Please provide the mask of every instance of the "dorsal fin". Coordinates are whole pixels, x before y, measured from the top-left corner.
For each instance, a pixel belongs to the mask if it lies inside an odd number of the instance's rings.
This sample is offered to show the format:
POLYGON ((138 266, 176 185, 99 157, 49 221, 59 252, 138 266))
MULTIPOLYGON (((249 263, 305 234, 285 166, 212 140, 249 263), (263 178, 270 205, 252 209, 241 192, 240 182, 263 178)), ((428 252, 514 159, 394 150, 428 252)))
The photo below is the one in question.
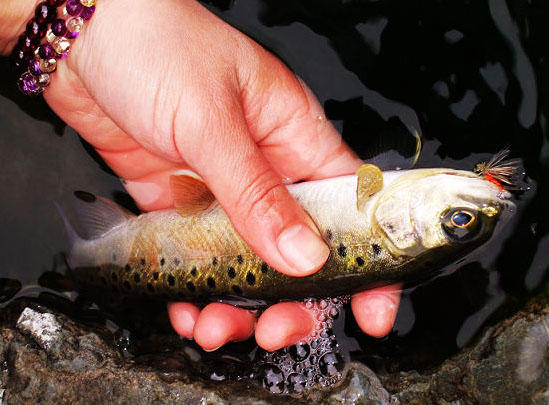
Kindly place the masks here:
POLYGON ((381 190, 383 185, 383 176, 381 170, 377 166, 370 164, 363 164, 357 171, 357 206, 358 210, 361 210, 368 199, 374 194, 381 190))
POLYGON ((183 216, 188 216, 200 213, 206 210, 216 201, 214 196, 203 181, 195 175, 186 172, 174 174, 170 176, 170 183, 172 191, 174 206, 178 213, 183 216))
POLYGON ((78 234, 85 239, 94 239, 100 237, 109 231, 125 222, 130 218, 136 216, 114 202, 104 198, 96 196, 90 193, 82 191, 75 191, 74 194, 76 201, 74 205, 78 218, 78 234))

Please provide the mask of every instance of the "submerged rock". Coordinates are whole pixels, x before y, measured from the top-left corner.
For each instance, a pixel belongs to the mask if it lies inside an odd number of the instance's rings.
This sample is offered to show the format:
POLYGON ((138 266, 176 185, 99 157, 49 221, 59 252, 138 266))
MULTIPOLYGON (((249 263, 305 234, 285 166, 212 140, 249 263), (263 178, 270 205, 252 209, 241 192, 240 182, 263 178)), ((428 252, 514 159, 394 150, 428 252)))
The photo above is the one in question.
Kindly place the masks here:
POLYGON ((317 392, 307 398, 296 398, 271 394, 261 388, 257 381, 243 377, 238 381, 218 375, 211 381, 198 377, 187 357, 171 353, 163 354, 162 346, 153 354, 134 358, 118 345, 116 337, 108 328, 74 321, 63 314, 29 301, 19 300, 1 310, 0 345, 0 394, 4 403, 133 403, 268 404, 326 403, 331 404, 397 404, 484 403, 543 404, 549 402, 549 295, 547 291, 526 304, 524 309, 513 316, 487 329, 476 342, 429 372, 419 372, 412 370, 376 375, 363 364, 350 363, 341 383, 330 392, 325 393, 317 392))
POLYGON ((393 374, 380 375, 380 380, 389 391, 395 393, 395 397, 403 403, 432 404, 447 403, 510 404, 549 404, 549 287, 545 292, 533 299, 517 314, 485 330, 475 344, 465 348, 461 352, 444 362, 437 368, 429 373, 420 374, 416 371, 404 371, 393 374))

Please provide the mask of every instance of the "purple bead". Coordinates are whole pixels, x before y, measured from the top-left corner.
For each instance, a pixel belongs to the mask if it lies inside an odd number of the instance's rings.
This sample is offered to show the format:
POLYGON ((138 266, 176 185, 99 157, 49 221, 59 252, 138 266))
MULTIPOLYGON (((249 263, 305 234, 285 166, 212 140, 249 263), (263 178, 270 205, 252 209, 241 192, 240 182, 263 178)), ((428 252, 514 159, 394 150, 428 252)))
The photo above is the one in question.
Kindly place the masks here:
POLYGON ((21 91, 22 92, 27 95, 32 95, 40 93, 43 89, 39 85, 35 77, 29 73, 25 73, 18 79, 18 86, 21 91))
POLYGON ((45 43, 47 44, 42 44, 38 49, 38 53, 41 58, 44 59, 49 59, 53 58, 57 56, 57 54, 53 48, 49 43, 45 43))
POLYGON ((40 40, 31 38, 24 34, 23 35, 19 37, 19 39, 18 43, 22 50, 26 52, 32 52, 37 46, 39 41, 40 40))
POLYGON ((67 13, 73 16, 80 16, 83 7, 79 0, 68 0, 65 6, 67 13))
POLYGON ((47 24, 43 23, 42 24, 38 23, 35 19, 31 19, 28 23, 26 27, 26 31, 25 31, 28 37, 36 39, 40 39, 44 37, 46 33, 47 29, 47 24))
POLYGON ((39 60, 35 59, 32 59, 29 63, 28 68, 29 72, 33 75, 35 76, 39 76, 42 72, 40 68, 40 64, 39 60))
POLYGON ((57 19, 51 24, 51 29, 54 35, 59 36, 63 36, 66 34, 67 30, 64 19, 57 19))
POLYGON ((35 13, 35 18, 38 23, 50 22, 54 20, 56 18, 57 14, 57 10, 54 6, 50 6, 45 2, 41 2, 37 7, 35 13))
POLYGON ((26 70, 28 62, 32 58, 32 53, 27 52, 23 51, 19 45, 16 45, 13 50, 11 55, 12 63, 15 72, 18 72, 26 70))
POLYGON ((92 16, 95 10, 95 6, 89 7, 87 7, 83 6, 82 10, 80 13, 80 17, 81 17, 85 20, 89 20, 92 16))

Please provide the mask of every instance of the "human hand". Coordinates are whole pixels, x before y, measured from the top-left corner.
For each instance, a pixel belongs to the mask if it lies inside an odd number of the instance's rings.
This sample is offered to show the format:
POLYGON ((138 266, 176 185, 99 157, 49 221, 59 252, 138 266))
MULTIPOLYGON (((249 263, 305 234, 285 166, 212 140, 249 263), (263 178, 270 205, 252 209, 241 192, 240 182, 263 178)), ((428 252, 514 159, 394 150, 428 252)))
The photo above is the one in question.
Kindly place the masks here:
MULTIPOLYGON (((237 230, 255 252, 274 268, 290 276, 304 276, 315 272, 324 264, 329 252, 309 217, 289 194, 283 184, 353 173, 361 163, 326 119, 320 106, 310 91, 281 62, 243 34, 221 21, 195 1, 186 0, 157 2, 141 0, 100 1, 95 14, 73 46, 70 56, 60 64, 44 97, 55 112, 85 138, 124 181, 125 186, 142 210, 169 208, 172 204, 168 177, 175 171, 189 168, 201 175, 228 215, 237 230)), ((280 303, 269 308, 256 320, 253 312, 220 303, 209 304, 201 310, 191 303, 171 303, 168 309, 173 328, 181 335, 194 338, 205 350, 214 350, 229 341, 245 339, 253 333, 259 345, 269 351, 295 343, 311 333, 315 320, 301 303, 280 303)), ((361 329, 374 336, 382 336, 390 331, 396 315, 400 295, 395 285, 357 294, 352 301, 353 312, 361 329)))

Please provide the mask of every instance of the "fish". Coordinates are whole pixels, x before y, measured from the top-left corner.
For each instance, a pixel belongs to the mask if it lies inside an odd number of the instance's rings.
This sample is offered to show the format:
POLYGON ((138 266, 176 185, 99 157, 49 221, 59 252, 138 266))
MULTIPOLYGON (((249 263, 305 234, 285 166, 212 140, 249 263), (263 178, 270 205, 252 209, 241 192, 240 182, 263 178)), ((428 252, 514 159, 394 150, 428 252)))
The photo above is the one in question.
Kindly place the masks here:
POLYGON ((168 301, 225 302, 248 308, 259 307, 281 301, 344 296, 380 286, 401 282, 407 285, 414 285, 432 278, 448 265, 468 255, 484 243, 503 226, 516 210, 511 194, 472 171, 438 168, 385 171, 366 163, 355 174, 288 185, 287 189, 311 217, 330 250, 328 260, 318 272, 304 277, 290 277, 275 270, 254 253, 233 227, 227 215, 200 178, 187 173, 173 174, 171 180, 174 208, 135 215, 107 199, 84 192, 75 192, 75 209, 80 220, 76 229, 62 212, 70 243, 67 259, 73 277, 79 285, 109 288, 123 295, 150 297, 168 301))

